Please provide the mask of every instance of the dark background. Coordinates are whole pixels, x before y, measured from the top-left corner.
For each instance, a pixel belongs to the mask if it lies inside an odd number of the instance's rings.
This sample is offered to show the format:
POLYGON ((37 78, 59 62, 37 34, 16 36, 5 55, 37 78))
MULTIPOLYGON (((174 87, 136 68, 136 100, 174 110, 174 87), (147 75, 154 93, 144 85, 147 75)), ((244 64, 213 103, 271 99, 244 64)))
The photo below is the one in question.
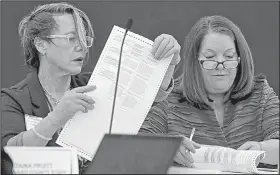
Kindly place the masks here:
MULTIPOLYGON (((95 65, 114 24, 122 27, 128 16, 134 19, 132 31, 153 40, 159 35, 163 33, 172 34, 182 46, 185 37, 193 25, 202 17, 208 15, 223 15, 231 20, 240 27, 251 49, 255 65, 255 74, 263 73, 267 76, 268 82, 279 96, 279 2, 265 2, 255 1, 242 2, 200 1, 196 2, 186 1, 168 1, 86 1, 68 1, 87 13, 92 22, 96 37, 94 46, 91 50, 91 60, 83 71, 92 71, 95 65)), ((21 49, 18 34, 18 25, 21 19, 38 5, 50 2, 44 1, 37 2, 35 1, 18 1, 7 2, 2 2, 1 17, 1 30, 2 34, 1 41, 1 75, 2 87, 8 87, 16 83, 24 78, 28 70, 24 63, 23 53, 21 49)))

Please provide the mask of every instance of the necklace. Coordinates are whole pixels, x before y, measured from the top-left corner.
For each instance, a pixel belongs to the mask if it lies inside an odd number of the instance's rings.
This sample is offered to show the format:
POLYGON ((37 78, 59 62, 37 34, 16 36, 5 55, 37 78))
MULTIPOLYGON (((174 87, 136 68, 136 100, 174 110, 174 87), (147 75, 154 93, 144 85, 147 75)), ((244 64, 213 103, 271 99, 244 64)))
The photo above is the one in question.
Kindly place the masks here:
POLYGON ((55 105, 56 107, 59 103, 59 100, 58 100, 55 98, 43 87, 43 89, 46 95, 51 98, 55 105))

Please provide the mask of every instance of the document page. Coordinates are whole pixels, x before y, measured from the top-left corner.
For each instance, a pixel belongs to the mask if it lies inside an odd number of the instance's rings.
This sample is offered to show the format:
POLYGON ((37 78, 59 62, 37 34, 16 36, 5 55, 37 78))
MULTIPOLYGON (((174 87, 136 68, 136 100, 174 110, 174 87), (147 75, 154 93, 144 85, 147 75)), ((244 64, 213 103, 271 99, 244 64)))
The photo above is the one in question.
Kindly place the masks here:
POLYGON ((230 148, 215 146, 204 145, 199 149, 197 149, 195 154, 192 155, 194 159, 194 166, 197 168, 214 169, 218 169, 222 171, 234 172, 253 173, 259 173, 257 166, 259 163, 259 161, 263 159, 265 155, 265 151, 245 150, 237 150, 230 148))
MULTIPOLYGON (((140 128, 155 99, 156 96, 172 58, 173 55, 168 58, 164 58, 157 61, 151 53, 153 41, 129 31, 126 36, 123 48, 121 66, 117 94, 114 117, 112 128, 112 133, 119 134, 136 134, 140 128)), ((71 119, 66 124, 56 142, 63 147, 73 147, 77 149, 79 155, 91 161, 93 158, 104 135, 109 132, 114 91, 120 51, 121 43, 124 36, 124 29, 117 26, 114 26, 111 32, 94 70, 88 83, 96 85, 97 89, 86 94, 92 97, 95 102, 94 109, 85 113, 79 112, 71 119)))
POLYGON ((13 173, 16 174, 79 174, 78 165, 78 161, 77 154, 74 149, 70 149, 59 147, 10 147, 6 146, 4 149, 11 159, 13 163, 13 173))

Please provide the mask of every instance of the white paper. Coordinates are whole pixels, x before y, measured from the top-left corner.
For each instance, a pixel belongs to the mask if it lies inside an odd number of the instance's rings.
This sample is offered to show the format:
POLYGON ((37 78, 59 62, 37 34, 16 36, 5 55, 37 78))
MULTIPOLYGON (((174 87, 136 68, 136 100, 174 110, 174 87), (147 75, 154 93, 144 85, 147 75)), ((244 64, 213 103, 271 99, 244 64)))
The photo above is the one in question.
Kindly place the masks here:
MULTIPOLYGON (((243 174, 245 173, 237 172, 231 172, 223 171, 211 168, 193 168, 181 167, 171 166, 168 170, 167 174, 243 174)), ((267 171, 260 169, 259 169, 258 173, 261 174, 280 174, 276 171, 274 172, 270 171, 267 171)))
POLYGON ((222 171, 216 170, 206 169, 202 169, 192 168, 182 167, 170 166, 168 170, 167 174, 222 174, 222 171))
POLYGON ((237 150, 230 148, 223 147, 219 146, 214 146, 204 145, 199 149, 197 149, 195 154, 192 154, 194 161, 194 165, 196 168, 203 169, 216 169, 227 172, 233 172, 254 173, 260 173, 257 168, 259 161, 263 159, 265 155, 265 151, 247 150, 237 150))
POLYGON ((9 147, 4 147, 5 152, 9 155, 13 163, 13 170, 14 174, 79 174, 77 155, 76 151, 73 149, 58 147, 9 147))
POLYGON ((26 114, 25 115, 25 120, 26 130, 28 130, 32 128, 39 123, 42 119, 41 117, 34 116, 26 114))
MULTIPOLYGON (((172 55, 168 58, 164 58, 160 61, 155 59, 151 53, 153 41, 136 34, 129 31, 125 39, 122 56, 122 60, 118 88, 112 129, 112 133, 125 134, 137 134, 156 96, 172 58, 172 55)), ((114 26, 92 74, 88 84, 93 84, 97 86, 97 89, 87 94, 93 98, 95 102, 95 108, 87 113, 78 112, 73 118, 68 121, 57 140, 56 143, 64 147, 73 147, 77 149, 79 155, 91 161, 93 158, 104 135, 109 132, 109 129, 115 84, 121 43, 124 33, 124 29, 114 26)))

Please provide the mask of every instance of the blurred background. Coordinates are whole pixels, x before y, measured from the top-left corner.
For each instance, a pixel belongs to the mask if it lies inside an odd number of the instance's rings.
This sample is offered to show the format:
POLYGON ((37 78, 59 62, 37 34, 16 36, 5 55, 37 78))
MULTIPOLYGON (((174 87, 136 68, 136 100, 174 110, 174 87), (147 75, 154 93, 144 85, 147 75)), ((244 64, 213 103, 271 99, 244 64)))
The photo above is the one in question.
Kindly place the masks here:
MULTIPOLYGON (((108 37, 112 29, 113 25, 123 26, 128 17, 132 17, 135 20, 131 31, 153 40, 160 34, 165 33, 173 35, 183 47, 183 41, 192 26, 202 17, 208 15, 221 15, 227 17, 240 27, 251 49, 255 65, 255 74, 263 73, 267 76, 269 84, 273 87, 274 91, 279 95, 279 2, 264 2, 258 1, 254 2, 248 1, 228 2, 214 1, 199 1, 197 2, 187 1, 110 1, 102 0, 104 1, 66 1, 76 6, 85 12, 89 17, 92 22, 96 38, 94 45, 90 51, 91 61, 84 67, 83 71, 93 71, 96 63, 108 37)), ((13 85, 25 78, 28 68, 24 64, 24 59, 18 34, 18 25, 21 19, 37 6, 41 4, 50 3, 50 1, 7 1, 2 2, 1 17, 1 62, 1 75, 2 87, 8 87, 13 85)), ((51 1, 55 3, 60 1, 51 1)))

